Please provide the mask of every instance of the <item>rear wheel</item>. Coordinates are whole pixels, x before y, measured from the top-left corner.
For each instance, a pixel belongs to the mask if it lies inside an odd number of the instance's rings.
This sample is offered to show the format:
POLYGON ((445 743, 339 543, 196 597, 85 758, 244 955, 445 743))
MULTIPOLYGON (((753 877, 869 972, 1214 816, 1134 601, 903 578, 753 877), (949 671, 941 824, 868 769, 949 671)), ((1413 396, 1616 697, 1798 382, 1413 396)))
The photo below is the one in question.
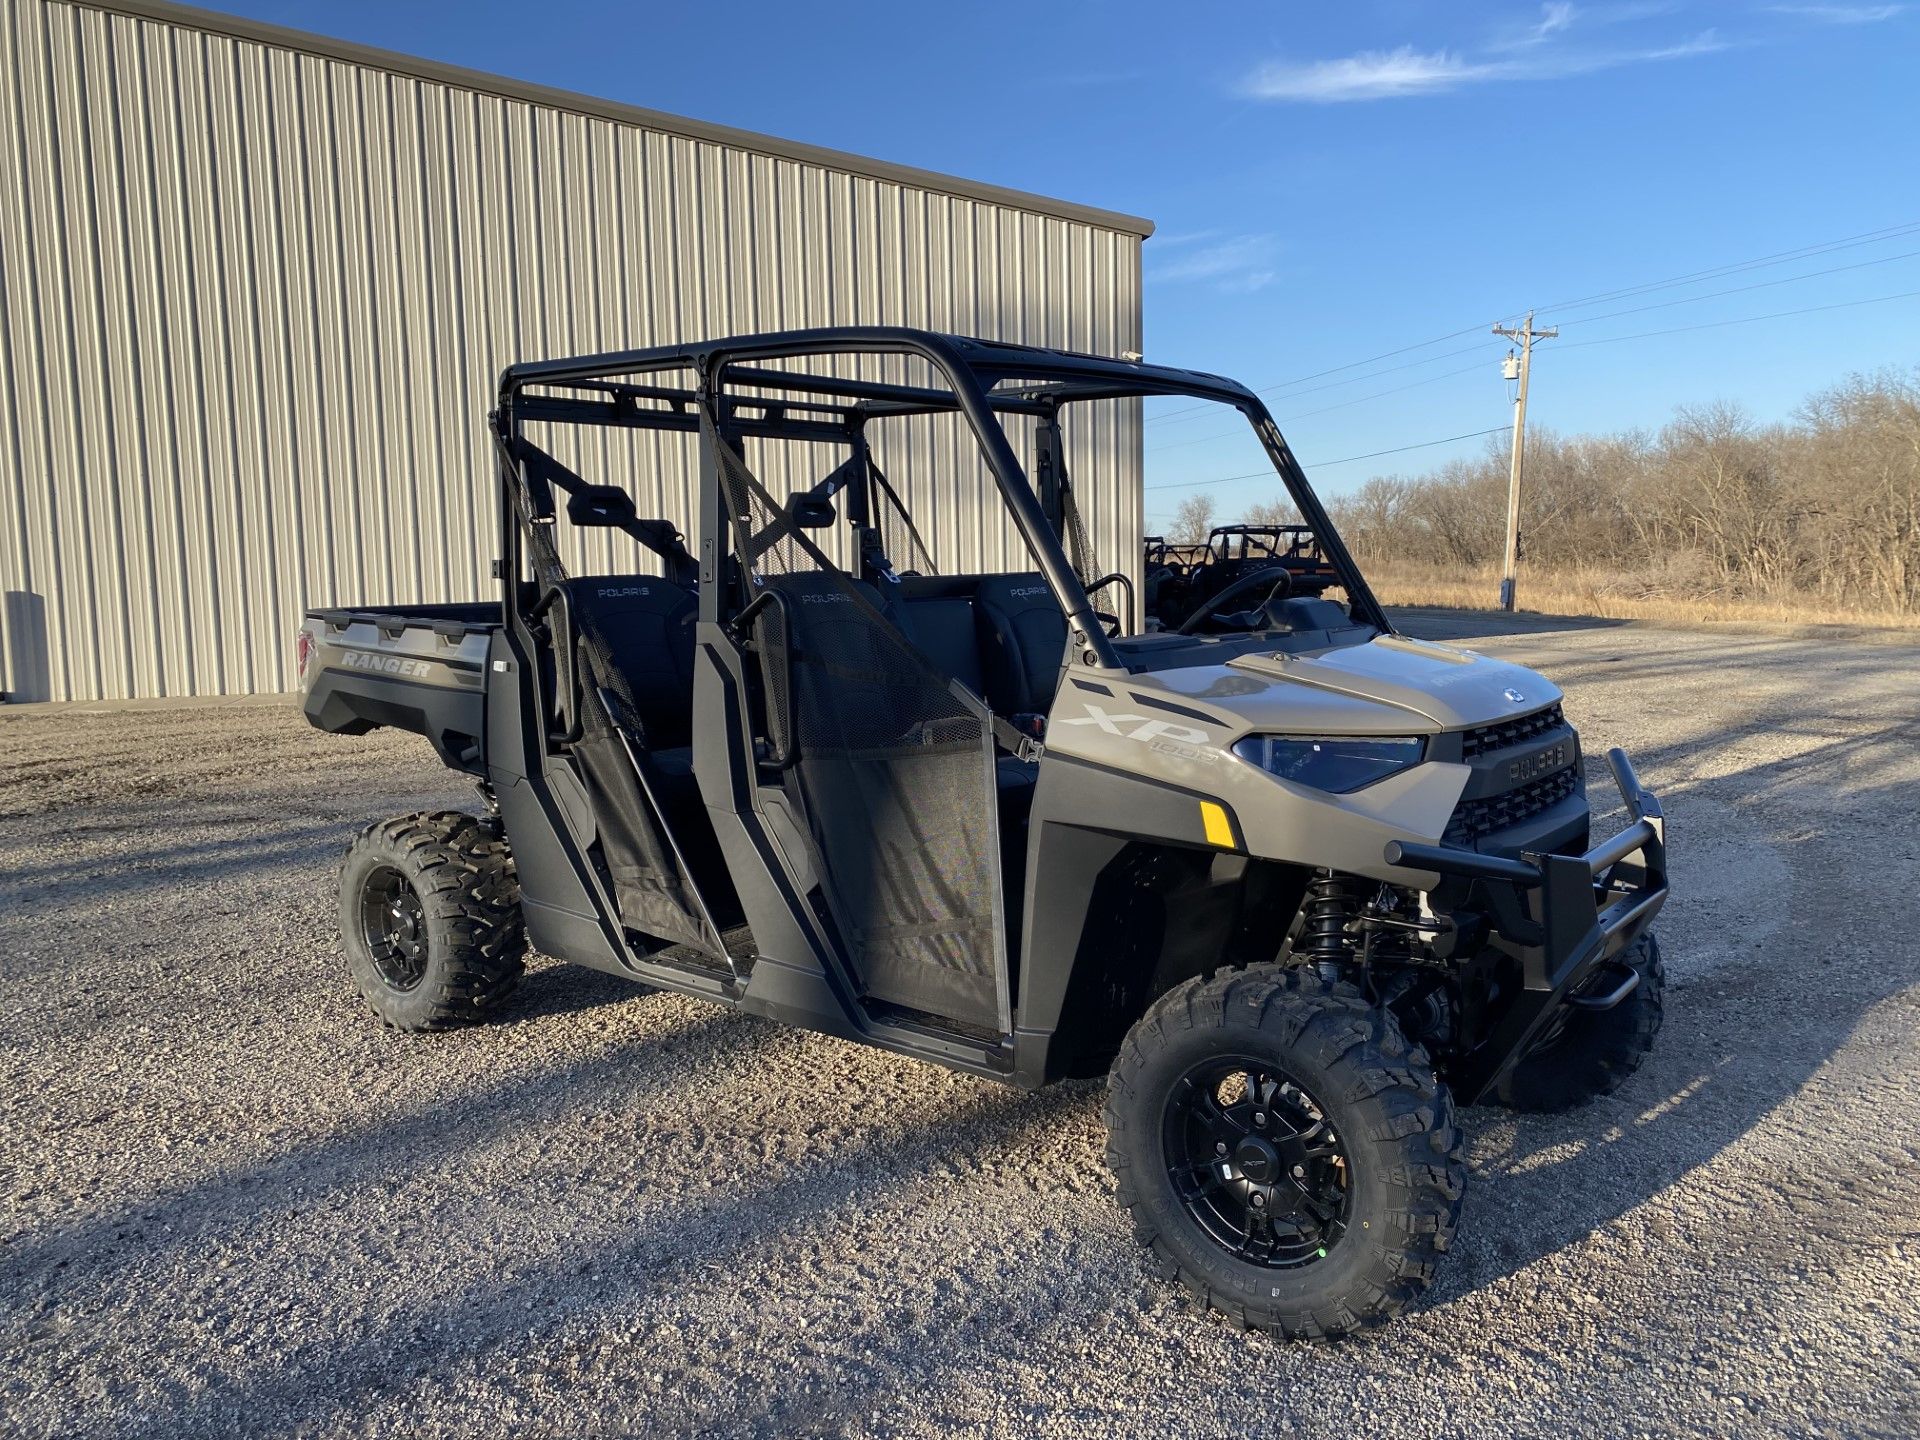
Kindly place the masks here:
POLYGON ((1496 1084, 1488 1098, 1508 1108, 1532 1112, 1561 1112, 1614 1091, 1633 1074, 1651 1051, 1664 1019, 1665 973, 1657 941, 1650 931, 1617 958, 1619 963, 1604 966, 1587 989, 1605 992, 1618 986, 1622 964, 1639 976, 1634 990, 1610 1009, 1595 1011, 1568 1006, 1561 1022, 1496 1084))
POLYGON ((1205 1305, 1242 1324, 1291 1338, 1333 1338, 1397 1315, 1427 1287, 1456 1227, 1466 1171, 1450 1099, 1421 1050, 1408 1044, 1391 1017, 1366 1003, 1356 990, 1275 966, 1259 966, 1181 985, 1157 1002, 1128 1036, 1110 1074, 1108 1160, 1136 1231, 1168 1278, 1179 1280, 1205 1305))
POLYGON ((432 1030, 484 1018, 513 990, 522 972, 526 947, 513 862, 498 828, 463 812, 408 815, 369 826, 351 843, 341 872, 339 908, 343 944, 354 983, 383 1022, 408 1031, 432 1030))

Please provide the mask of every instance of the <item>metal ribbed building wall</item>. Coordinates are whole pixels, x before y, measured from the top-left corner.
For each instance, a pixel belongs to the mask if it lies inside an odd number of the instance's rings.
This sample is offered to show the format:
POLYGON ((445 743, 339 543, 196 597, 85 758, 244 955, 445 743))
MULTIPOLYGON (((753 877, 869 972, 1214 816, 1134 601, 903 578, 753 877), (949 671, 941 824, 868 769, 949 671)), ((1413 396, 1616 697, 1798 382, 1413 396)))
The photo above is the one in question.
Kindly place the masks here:
MULTIPOLYGON (((487 598, 495 525, 484 417, 503 364, 728 333, 831 324, 909 324, 1110 354, 1140 348, 1140 221, 464 72, 148 0, 0 0, 0 323, 0 412, 9 458, 0 526, 0 686, 16 700, 239 693, 291 687, 290 633, 307 606, 487 598)), ((885 459, 914 501, 944 568, 988 568, 1008 555, 1001 515, 981 498, 971 442, 948 426, 926 425, 885 459)), ((1141 520, 1139 407, 1127 403, 1083 422, 1070 455, 1103 561, 1137 567, 1141 520)), ((666 440, 647 451, 607 445, 584 461, 596 479, 678 486, 684 447, 666 440)))

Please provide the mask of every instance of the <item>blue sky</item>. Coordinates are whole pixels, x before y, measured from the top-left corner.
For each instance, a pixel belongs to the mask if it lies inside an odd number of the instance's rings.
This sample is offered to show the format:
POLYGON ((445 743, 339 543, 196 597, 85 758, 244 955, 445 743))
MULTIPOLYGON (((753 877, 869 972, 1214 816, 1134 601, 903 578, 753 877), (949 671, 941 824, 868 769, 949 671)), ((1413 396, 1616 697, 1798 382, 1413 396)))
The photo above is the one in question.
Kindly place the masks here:
MULTIPOLYGON (((1920 44, 1920 3, 1374 3, 1168 6, 1083 0, 1039 6, 506 4, 443 0, 225 0, 218 8, 451 62, 1152 217, 1160 231, 1146 246, 1146 344, 1151 359, 1227 372, 1260 387, 1323 491, 1338 492, 1377 472, 1414 471, 1489 443, 1480 438, 1316 470, 1319 463, 1502 425, 1511 412, 1489 323, 1533 305, 1564 334, 1537 349, 1531 419, 1564 432, 1659 425, 1677 403, 1730 398, 1764 419, 1784 418, 1807 392, 1854 370, 1920 364, 1920 294, 1920 262, 1920 44), (1785 253, 1801 257, 1582 307, 1560 303, 1785 253), (1280 384, 1464 330, 1449 340, 1288 386, 1280 384), (1819 306, 1845 307, 1747 324, 1714 323, 1819 306)), ((1153 480, 1191 481, 1232 472, 1245 450, 1192 441, 1221 427, 1178 418, 1149 425, 1153 480)), ((1264 497, 1270 486, 1251 482, 1218 488, 1222 512, 1264 497)), ((1149 494, 1149 519, 1166 516, 1183 490, 1149 494)))

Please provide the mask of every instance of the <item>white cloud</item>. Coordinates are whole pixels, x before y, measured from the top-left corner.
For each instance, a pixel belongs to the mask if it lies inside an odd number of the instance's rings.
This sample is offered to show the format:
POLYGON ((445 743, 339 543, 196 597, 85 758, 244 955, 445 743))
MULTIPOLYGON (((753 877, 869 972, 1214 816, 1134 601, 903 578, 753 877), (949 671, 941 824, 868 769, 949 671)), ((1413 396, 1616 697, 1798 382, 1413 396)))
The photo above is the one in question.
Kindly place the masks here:
POLYGON ((1802 4, 1781 4, 1767 7, 1774 13, 1799 17, 1833 25, 1862 25, 1882 22, 1896 17, 1910 7, 1904 4, 1858 5, 1802 4))
POLYGON ((1543 39, 1569 27, 1573 22, 1576 11, 1574 4, 1564 3, 1550 3, 1543 5, 1543 13, 1541 21, 1535 27, 1535 38, 1543 39))
POLYGON ((1216 229, 1208 228, 1203 230, 1180 232, 1168 234, 1156 233, 1153 238, 1155 252, 1163 253, 1167 248, 1191 245, 1216 238, 1221 232, 1216 229))
POLYGON ((1368 51, 1335 60, 1316 61, 1303 65, 1272 61, 1258 68, 1249 79, 1247 88, 1256 98, 1318 102, 1357 101, 1419 94, 1454 88, 1477 78, 1482 67, 1469 65, 1458 56, 1443 50, 1424 54, 1406 45, 1391 51, 1368 51))
POLYGON ((1506 44, 1506 48, 1522 48, 1541 44, 1572 27, 1578 12, 1575 5, 1564 0, 1543 4, 1539 21, 1528 26, 1506 44))
POLYGON ((1244 293, 1262 289, 1277 277, 1272 264, 1276 238, 1266 233, 1239 235, 1216 240, 1214 231, 1154 240, 1149 260, 1156 260, 1169 244, 1179 249, 1177 255, 1164 263, 1151 263, 1149 277, 1164 282, 1205 283, 1224 291, 1244 293))
POLYGON ((1313 103, 1338 103, 1440 93, 1479 83, 1562 78, 1632 65, 1703 55, 1730 47, 1713 29, 1666 46, 1626 50, 1576 50, 1545 43, 1573 22, 1573 7, 1549 6, 1531 33, 1539 37, 1495 57, 1471 59, 1451 51, 1420 52, 1407 45, 1390 51, 1370 51, 1339 59, 1297 64, 1275 61, 1259 67, 1247 80, 1244 91, 1255 98, 1313 103))

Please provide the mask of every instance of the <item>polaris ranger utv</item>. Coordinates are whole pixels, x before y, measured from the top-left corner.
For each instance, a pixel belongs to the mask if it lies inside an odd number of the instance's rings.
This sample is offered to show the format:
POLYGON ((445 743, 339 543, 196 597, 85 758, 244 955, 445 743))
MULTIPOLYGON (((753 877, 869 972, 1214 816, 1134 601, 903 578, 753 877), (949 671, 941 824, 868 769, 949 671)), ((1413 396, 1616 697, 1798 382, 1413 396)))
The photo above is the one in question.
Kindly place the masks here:
POLYGON ((1214 527, 1203 545, 1168 545, 1161 537, 1148 537, 1144 551, 1146 614, 1150 623, 1165 629, 1177 628, 1201 605, 1245 575, 1258 570, 1285 569, 1290 573, 1290 595, 1317 596, 1340 583, 1338 573, 1321 550, 1313 528, 1302 524, 1237 524, 1214 527))
POLYGON ((1667 896, 1661 811, 1617 749, 1607 757, 1632 823, 1593 845, 1578 741, 1552 684, 1523 668, 1395 634, 1258 397, 1237 383, 1201 373, 894 328, 776 334, 511 367, 490 423, 498 455, 499 599, 479 605, 313 611, 299 636, 306 714, 323 731, 411 728, 479 783, 483 814, 415 814, 372 825, 350 847, 341 878, 339 919, 352 976, 379 1018, 419 1031, 488 1016, 515 985, 526 949, 1024 1087, 1106 1073, 1110 1163, 1121 1202, 1160 1269, 1239 1322, 1296 1337, 1337 1335, 1392 1317, 1425 1289, 1454 1234, 1466 1173, 1455 1101, 1551 1109, 1614 1088, 1640 1062, 1660 1021, 1662 972, 1649 924, 1667 896), (1130 578, 1097 572, 1066 463, 1092 465, 1159 395, 1215 402, 1241 411, 1337 575, 1340 600, 1290 594, 1286 568, 1252 570, 1168 632, 1138 634, 1130 578), (967 493, 963 519, 926 498, 967 493), (933 554, 969 556, 966 568, 937 574, 933 554))

